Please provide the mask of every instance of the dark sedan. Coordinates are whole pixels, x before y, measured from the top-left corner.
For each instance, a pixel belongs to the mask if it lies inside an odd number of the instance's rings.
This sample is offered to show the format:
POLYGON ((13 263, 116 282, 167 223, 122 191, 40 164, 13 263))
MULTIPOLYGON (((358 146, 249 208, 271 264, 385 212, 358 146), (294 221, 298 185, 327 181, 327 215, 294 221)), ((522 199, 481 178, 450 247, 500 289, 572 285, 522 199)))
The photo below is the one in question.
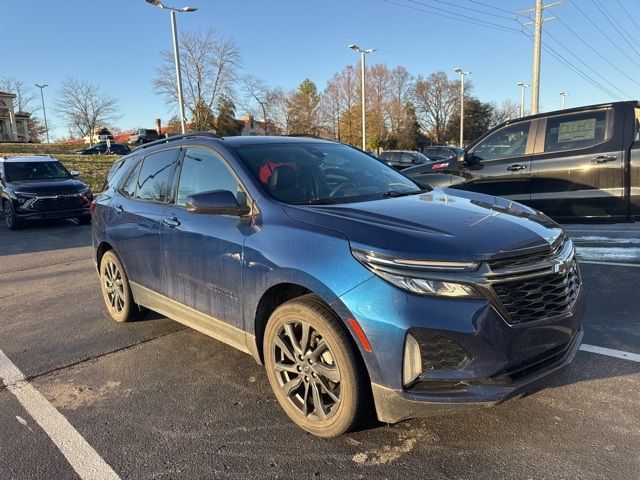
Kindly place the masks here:
POLYGON ((122 144, 112 143, 108 146, 106 142, 103 142, 83 149, 77 150, 74 153, 82 155, 93 155, 110 154, 125 155, 131 152, 131 149, 126 145, 122 144))

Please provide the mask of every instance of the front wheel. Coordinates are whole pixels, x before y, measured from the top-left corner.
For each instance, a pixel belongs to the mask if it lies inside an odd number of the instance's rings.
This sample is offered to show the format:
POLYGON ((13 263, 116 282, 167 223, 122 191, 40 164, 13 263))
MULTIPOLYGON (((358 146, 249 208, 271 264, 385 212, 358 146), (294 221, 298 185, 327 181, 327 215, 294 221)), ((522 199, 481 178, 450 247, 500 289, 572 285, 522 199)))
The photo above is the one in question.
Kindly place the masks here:
POLYGON ((277 400, 290 418, 303 429, 322 437, 336 437, 352 429, 361 420, 366 409, 368 382, 361 359, 357 357, 357 351, 341 322, 326 305, 315 296, 309 295, 285 303, 276 309, 267 323, 263 347, 267 375, 277 400))
POLYGON ((19 229, 22 225, 21 219, 17 218, 17 216, 13 208, 11 201, 5 200, 2 205, 3 209, 3 213, 6 226, 11 230, 15 230, 19 229))
POLYGON ((140 318, 147 313, 146 309, 142 308, 133 301, 133 297, 128 280, 122 264, 116 254, 112 251, 107 251, 103 256, 100 263, 100 274, 101 288, 106 306, 112 318, 119 323, 135 320, 140 318))

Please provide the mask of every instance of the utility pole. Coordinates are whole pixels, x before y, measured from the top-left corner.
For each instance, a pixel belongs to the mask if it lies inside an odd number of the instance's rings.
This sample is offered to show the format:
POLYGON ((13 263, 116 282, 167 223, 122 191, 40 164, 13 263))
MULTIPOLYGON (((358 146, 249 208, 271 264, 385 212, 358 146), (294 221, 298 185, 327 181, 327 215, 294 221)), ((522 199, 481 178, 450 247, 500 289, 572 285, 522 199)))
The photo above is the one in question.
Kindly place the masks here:
POLYGON ((520 110, 520 117, 523 117, 525 112, 525 94, 526 88, 530 87, 531 85, 526 84, 523 82, 519 82, 516 84, 520 87, 521 91, 520 110))
POLYGON ((566 96, 569 94, 566 92, 560 92, 561 100, 561 109, 565 109, 566 103, 566 96))
POLYGON ((49 85, 45 84, 35 84, 36 87, 40 89, 41 95, 41 100, 42 104, 46 135, 47 143, 48 144, 50 143, 49 138, 49 134, 47 122, 46 112, 43 93, 43 89, 49 85))
POLYGON ((361 54, 361 88, 362 118, 362 150, 366 152, 366 86, 365 79, 366 71, 365 58, 367 54, 373 53, 377 49, 362 49, 355 44, 351 44, 347 47, 361 54))
POLYGON ((556 17, 543 18, 543 14, 545 9, 564 3, 564 0, 559 1, 548 5, 544 5, 542 0, 536 0, 535 8, 520 12, 516 15, 527 15, 534 14, 534 18, 532 22, 523 24, 523 27, 533 25, 534 29, 533 35, 534 37, 532 78, 531 85, 532 89, 531 94, 531 115, 539 114, 540 82, 541 58, 542 36, 542 27, 544 22, 555 18, 556 17))
POLYGON ((458 67, 454 69, 454 72, 459 73, 461 78, 461 89, 460 100, 461 104, 460 111, 460 147, 463 148, 464 146, 464 82, 465 76, 469 75, 472 72, 466 72, 462 69, 458 67))

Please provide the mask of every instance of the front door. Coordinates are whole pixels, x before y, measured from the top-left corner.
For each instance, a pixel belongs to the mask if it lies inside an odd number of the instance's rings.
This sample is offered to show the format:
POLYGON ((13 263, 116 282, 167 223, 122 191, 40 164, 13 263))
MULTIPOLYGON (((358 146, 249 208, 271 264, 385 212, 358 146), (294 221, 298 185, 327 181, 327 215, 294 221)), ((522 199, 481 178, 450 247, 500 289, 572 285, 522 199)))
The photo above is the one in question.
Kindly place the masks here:
POLYGON ((531 154, 535 138, 535 122, 526 121, 505 126, 487 137, 470 150, 468 165, 463 167, 460 173, 465 179, 465 183, 454 185, 455 188, 504 197, 516 201, 528 202, 530 198, 530 183, 529 179, 531 154))
POLYGON ((250 220, 236 216, 226 215, 193 214, 187 211, 185 205, 186 198, 192 194, 218 190, 227 190, 233 192, 241 203, 246 202, 246 195, 239 181, 222 156, 208 147, 188 147, 181 162, 176 201, 168 206, 164 214, 161 231, 164 261, 168 271, 168 297, 201 312, 239 328, 244 328, 242 317, 242 272, 244 239, 250 227, 250 220))
POLYGON ((624 216, 627 212, 624 197, 624 153, 622 149, 623 119, 621 114, 617 119, 613 109, 600 109, 594 111, 554 115, 540 122, 539 132, 544 135, 536 143, 536 150, 531 163, 532 206, 553 217, 559 218, 624 216))

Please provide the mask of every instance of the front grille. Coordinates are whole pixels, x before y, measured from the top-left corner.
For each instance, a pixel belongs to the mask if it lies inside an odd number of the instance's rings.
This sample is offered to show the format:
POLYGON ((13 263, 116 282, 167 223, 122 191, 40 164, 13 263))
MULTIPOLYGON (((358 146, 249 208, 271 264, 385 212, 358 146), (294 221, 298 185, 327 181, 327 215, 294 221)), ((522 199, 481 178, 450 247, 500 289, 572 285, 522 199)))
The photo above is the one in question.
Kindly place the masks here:
POLYGON ((455 370, 460 369, 467 365, 471 360, 471 356, 462 345, 453 339, 445 336, 429 332, 417 330, 411 332, 412 336, 416 339, 420 347, 423 371, 428 372, 442 370, 455 370))
POLYGON ((77 209, 86 206, 85 201, 80 196, 75 195, 71 196, 59 196, 56 198, 38 198, 31 208, 31 210, 43 212, 59 211, 77 209))
POLYGON ((564 248, 568 240, 565 235, 560 235, 546 250, 528 255, 522 255, 490 261, 489 265, 492 271, 498 271, 502 269, 507 269, 524 265, 539 263, 552 259, 558 255, 564 248))
POLYGON ((508 322, 513 325, 525 323, 552 317, 565 313, 573 306, 578 296, 580 285, 580 279, 576 261, 572 259, 567 271, 562 274, 552 273, 522 280, 501 282, 494 284, 493 288, 509 316, 508 322))

